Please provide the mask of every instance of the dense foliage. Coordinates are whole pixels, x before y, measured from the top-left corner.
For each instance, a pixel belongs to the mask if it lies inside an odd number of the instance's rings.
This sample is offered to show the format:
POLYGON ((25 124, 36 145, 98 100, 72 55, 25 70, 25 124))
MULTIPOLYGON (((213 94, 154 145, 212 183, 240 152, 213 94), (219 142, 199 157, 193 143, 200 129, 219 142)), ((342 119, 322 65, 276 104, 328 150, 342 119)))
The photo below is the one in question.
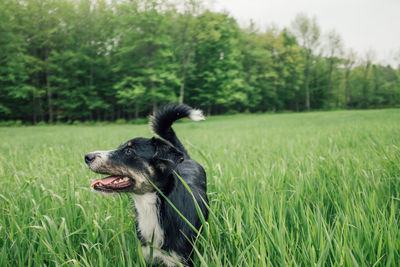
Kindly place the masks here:
POLYGON ((198 1, 185 1, 179 5, 155 0, 116 1, 94 0, 2 0, 0 6, 0 120, 22 120, 35 123, 39 121, 114 120, 118 118, 130 119, 146 115, 160 105, 169 102, 182 102, 205 109, 209 114, 232 112, 245 112, 347 108, 373 108, 398 106, 400 102, 400 68, 374 64, 371 56, 357 57, 354 52, 344 53, 341 38, 333 31, 322 35, 316 21, 303 14, 297 15, 290 29, 279 29, 272 27, 262 31, 253 25, 244 29, 228 14, 210 12, 198 1))

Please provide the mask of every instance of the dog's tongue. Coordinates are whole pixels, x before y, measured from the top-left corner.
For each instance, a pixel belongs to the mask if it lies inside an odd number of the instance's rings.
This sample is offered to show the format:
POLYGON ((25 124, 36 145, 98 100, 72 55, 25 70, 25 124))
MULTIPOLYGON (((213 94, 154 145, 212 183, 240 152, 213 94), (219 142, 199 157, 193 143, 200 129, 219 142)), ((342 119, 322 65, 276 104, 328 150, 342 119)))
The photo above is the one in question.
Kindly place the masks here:
POLYGON ((104 185, 102 186, 108 185, 115 181, 116 180, 120 179, 123 177, 115 176, 108 176, 110 177, 106 177, 102 179, 96 179, 92 181, 91 186, 92 187, 99 184, 104 185))

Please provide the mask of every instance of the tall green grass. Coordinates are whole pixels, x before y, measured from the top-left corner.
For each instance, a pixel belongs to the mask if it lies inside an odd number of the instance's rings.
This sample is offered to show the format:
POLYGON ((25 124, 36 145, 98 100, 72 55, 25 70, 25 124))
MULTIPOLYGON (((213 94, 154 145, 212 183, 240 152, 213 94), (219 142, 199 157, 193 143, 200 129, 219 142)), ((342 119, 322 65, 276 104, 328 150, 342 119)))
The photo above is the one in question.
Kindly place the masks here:
MULTIPOLYGON (((271 115, 243 115, 210 118, 204 122, 177 123, 174 128, 187 147, 191 155, 203 165, 208 175, 208 190, 211 212, 207 226, 196 243, 195 265, 227 266, 400 266, 400 110, 380 110, 376 111, 348 111, 271 115)), ((56 126, 13 128, 0 128, 0 266, 144 266, 135 232, 131 199, 126 194, 108 197, 92 192, 89 187, 90 180, 99 176, 85 168, 83 156, 86 152, 103 149, 112 149, 128 139, 137 136, 151 137, 147 125, 93 127, 73 126, 56 126)))

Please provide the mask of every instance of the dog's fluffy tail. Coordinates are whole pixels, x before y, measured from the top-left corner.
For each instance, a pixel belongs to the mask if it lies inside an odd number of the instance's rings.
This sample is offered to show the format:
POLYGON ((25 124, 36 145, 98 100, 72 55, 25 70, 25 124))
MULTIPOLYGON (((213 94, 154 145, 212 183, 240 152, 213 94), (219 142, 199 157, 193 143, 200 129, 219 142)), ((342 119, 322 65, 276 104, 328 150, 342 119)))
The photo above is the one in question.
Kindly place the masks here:
POLYGON ((187 117, 195 121, 204 120, 205 118, 201 110, 195 109, 183 104, 169 104, 157 110, 150 118, 150 126, 154 133, 158 135, 168 141, 185 154, 186 158, 190 158, 185 148, 176 135, 174 131, 171 126, 175 121, 185 117, 187 117))

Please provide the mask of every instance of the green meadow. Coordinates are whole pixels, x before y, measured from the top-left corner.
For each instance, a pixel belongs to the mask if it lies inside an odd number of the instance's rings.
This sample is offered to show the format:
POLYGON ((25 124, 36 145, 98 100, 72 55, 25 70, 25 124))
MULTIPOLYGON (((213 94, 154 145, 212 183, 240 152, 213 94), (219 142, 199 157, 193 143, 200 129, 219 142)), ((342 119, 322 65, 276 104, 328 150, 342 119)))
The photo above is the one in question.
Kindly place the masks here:
MULTIPOLYGON (((318 112, 306 113, 241 115, 213 117, 201 122, 185 121, 174 125, 175 130, 188 149, 192 157, 203 165, 208 175, 208 191, 211 213, 208 223, 195 245, 195 266, 400 266, 400 110, 385 110, 318 112)), ((139 136, 152 137, 148 125, 107 125, 103 126, 49 126, 0 128, 0 266, 145 266, 135 232, 133 203, 128 195, 103 196, 90 190, 90 180, 100 176, 86 169, 83 159, 84 154, 91 151, 113 149, 128 139, 139 136)))

